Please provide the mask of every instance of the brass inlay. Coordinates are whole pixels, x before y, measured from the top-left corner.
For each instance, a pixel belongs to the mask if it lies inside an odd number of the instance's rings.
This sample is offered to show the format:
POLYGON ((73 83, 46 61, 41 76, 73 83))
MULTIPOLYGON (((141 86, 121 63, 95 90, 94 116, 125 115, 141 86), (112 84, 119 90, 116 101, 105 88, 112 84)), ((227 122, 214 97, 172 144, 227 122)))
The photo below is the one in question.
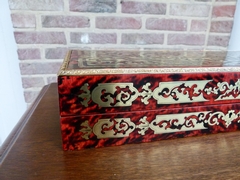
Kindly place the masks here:
POLYGON ((88 89, 88 84, 86 83, 79 89, 82 91, 80 95, 77 96, 82 99, 81 102, 82 105, 86 107, 88 107, 88 102, 90 101, 91 97, 90 91, 88 89))
POLYGON ((103 84, 98 84, 98 85, 92 92, 92 100, 101 107, 111 107, 116 106, 114 107, 123 106, 131 106, 133 101, 138 97, 138 91, 134 86, 133 88, 133 83, 105 83, 103 84))
POLYGON ((88 121, 84 121, 81 125, 82 129, 81 127, 80 132, 82 132, 83 133, 82 138, 88 140, 89 138, 89 136, 92 132, 92 128, 89 126, 88 121))
POLYGON ((200 102, 209 101, 203 97, 203 90, 207 83, 211 81, 212 80, 202 80, 200 81, 183 81, 165 82, 161 82, 159 83, 159 87, 154 90, 153 93, 153 98, 157 100, 157 104, 174 104, 179 103, 196 102, 200 102))
POLYGON ((155 120, 151 121, 152 122, 147 121, 147 116, 142 117, 137 124, 133 123, 130 118, 119 118, 103 119, 99 119, 96 124, 92 127, 88 126, 88 120, 81 124, 82 129, 79 131, 83 133, 82 138, 85 139, 89 139, 89 136, 92 132, 98 139, 107 138, 119 138, 128 137, 133 131, 137 130, 137 133, 143 136, 145 135, 146 131, 151 130, 155 134, 160 134, 194 130, 207 129, 208 126, 218 126, 220 122, 225 121, 225 127, 228 128, 233 122, 240 123, 240 111, 233 110, 229 110, 226 114, 220 111, 215 112, 209 111, 198 112, 186 113, 173 114, 157 115, 155 120))
POLYGON ((138 134, 145 135, 145 133, 149 128, 149 122, 147 120, 147 116, 145 116, 138 121, 141 122, 140 124, 136 126, 137 129, 141 129, 137 132, 140 133, 138 134))
POLYGON ((211 85, 210 87, 206 86, 206 85, 213 80, 180 81, 164 82, 160 82, 158 87, 153 90, 150 89, 151 83, 146 83, 142 88, 141 93, 135 88, 133 83, 100 83, 91 93, 88 89, 88 84, 84 84, 81 88, 81 92, 78 96, 81 100, 81 104, 86 107, 87 107, 91 97, 93 102, 99 105, 99 107, 117 107, 132 106, 132 103, 139 97, 141 97, 141 101, 146 105, 150 102, 147 101, 151 98, 154 98, 157 102, 157 104, 170 104, 185 103, 200 102, 209 101, 205 95, 209 96, 213 96, 215 101, 222 100, 227 100, 240 99, 240 79, 238 79, 236 83, 230 85, 226 82, 220 82, 215 86, 211 85))
POLYGON ((236 99, 240 99, 240 80, 239 78, 237 82, 235 82, 235 85, 230 84, 226 82, 220 82, 216 85, 218 86, 213 88, 211 87, 207 88, 206 87, 205 92, 207 92, 207 94, 218 94, 220 92, 225 92, 219 96, 216 100, 216 101, 225 99, 226 100, 236 99))
POLYGON ((151 89, 149 88, 151 85, 151 83, 147 83, 145 86, 144 84, 142 88, 143 90, 143 91, 139 93, 139 96, 143 97, 141 99, 141 100, 145 105, 149 104, 148 100, 152 97, 153 94, 151 89))
POLYGON ((93 132, 97 137, 98 139, 105 138, 114 138, 127 137, 136 127, 134 123, 129 119, 131 118, 115 118, 113 119, 102 119, 97 122, 94 126, 93 128, 93 132))

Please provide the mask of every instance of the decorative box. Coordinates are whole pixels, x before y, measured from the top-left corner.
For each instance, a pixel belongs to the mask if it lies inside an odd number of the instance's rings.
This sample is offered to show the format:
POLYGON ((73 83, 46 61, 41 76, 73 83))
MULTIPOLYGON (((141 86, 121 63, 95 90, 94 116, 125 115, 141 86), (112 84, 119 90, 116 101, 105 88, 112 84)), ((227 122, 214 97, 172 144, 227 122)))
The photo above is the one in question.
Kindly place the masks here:
POLYGON ((159 140, 208 134, 213 133, 234 131, 240 129, 240 73, 239 60, 234 58, 226 52, 200 51, 141 51, 119 50, 70 50, 67 55, 58 74, 58 85, 61 127, 63 146, 63 150, 79 150, 85 148, 93 148, 120 145, 131 143, 149 142, 159 140))

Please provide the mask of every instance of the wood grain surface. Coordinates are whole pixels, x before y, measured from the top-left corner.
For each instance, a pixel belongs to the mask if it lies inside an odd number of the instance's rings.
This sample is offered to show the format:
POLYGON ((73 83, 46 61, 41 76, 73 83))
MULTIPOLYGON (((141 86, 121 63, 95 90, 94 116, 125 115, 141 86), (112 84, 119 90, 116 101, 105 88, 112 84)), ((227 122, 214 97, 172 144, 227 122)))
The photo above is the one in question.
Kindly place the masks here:
POLYGON ((205 179, 216 179, 220 180, 233 179, 240 179, 240 132, 225 133, 195 137, 159 141, 150 143, 134 144, 112 147, 93 149, 87 149, 79 151, 64 151, 62 150, 58 103, 57 85, 52 83, 49 87, 45 87, 46 92, 40 101, 38 105, 31 107, 33 112, 30 117, 27 117, 25 125, 19 133, 7 152, 3 161, 0 167, 0 180, 11 180, 58 179, 108 180, 121 179, 125 180, 132 179, 156 179, 158 180, 171 179, 175 180, 180 179, 194 179, 198 180, 205 179))

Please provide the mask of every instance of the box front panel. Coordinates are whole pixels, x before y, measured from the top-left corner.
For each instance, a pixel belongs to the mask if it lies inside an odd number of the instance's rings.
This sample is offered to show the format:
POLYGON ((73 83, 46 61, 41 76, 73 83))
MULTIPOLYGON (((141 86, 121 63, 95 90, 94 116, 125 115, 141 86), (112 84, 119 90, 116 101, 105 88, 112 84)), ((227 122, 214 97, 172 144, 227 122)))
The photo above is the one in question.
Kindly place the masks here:
POLYGON ((227 73, 199 73, 167 74, 132 74, 110 75, 66 76, 59 76, 58 80, 60 111, 61 116, 107 113, 134 112, 142 110, 152 110, 174 108, 185 108, 191 106, 201 106, 217 104, 236 103, 240 101, 240 72, 231 72, 227 73))
POLYGON ((99 114, 84 116, 61 117, 61 125, 63 144, 63 150, 77 150, 87 148, 96 148, 100 147, 121 145, 129 143, 151 142, 152 141, 167 139, 200 135, 213 133, 234 131, 240 129, 240 104, 225 104, 221 105, 216 105, 196 107, 177 108, 171 109, 165 109, 150 111, 144 111, 108 114, 99 114))

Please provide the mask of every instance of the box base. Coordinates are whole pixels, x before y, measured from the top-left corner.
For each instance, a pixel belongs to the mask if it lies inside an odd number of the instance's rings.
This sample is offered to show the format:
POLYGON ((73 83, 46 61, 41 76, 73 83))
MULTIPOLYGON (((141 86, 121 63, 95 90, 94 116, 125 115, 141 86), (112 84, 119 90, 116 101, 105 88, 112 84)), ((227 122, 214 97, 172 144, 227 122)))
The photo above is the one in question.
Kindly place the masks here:
POLYGON ((86 148, 95 148, 120 145, 132 143, 148 142, 167 139, 193 136, 223 132, 235 131, 240 129, 240 104, 236 104, 227 104, 207 106, 190 107, 170 109, 164 109, 149 111, 130 112, 104 115, 99 114, 86 116, 79 116, 61 117, 61 125, 63 144, 63 150, 78 150, 86 148))

